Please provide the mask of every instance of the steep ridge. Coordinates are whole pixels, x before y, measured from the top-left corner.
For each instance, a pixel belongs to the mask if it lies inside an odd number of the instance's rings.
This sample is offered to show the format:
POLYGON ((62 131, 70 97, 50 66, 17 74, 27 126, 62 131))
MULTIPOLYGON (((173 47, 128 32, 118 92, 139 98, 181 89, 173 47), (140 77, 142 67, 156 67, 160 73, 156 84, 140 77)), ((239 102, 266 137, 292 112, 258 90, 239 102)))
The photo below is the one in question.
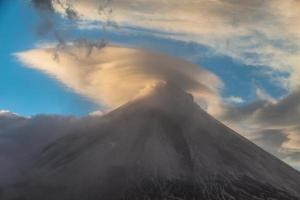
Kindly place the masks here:
POLYGON ((175 86, 170 84, 159 84, 150 92, 97 119, 97 123, 86 123, 87 129, 77 130, 73 133, 50 144, 40 153, 32 170, 31 176, 26 177, 17 185, 13 191, 18 191, 14 198, 61 200, 83 200, 156 199, 177 199, 246 200, 250 199, 261 200, 265 199, 282 200, 300 200, 300 173, 290 167, 222 124, 205 112, 193 101, 193 97, 175 86))

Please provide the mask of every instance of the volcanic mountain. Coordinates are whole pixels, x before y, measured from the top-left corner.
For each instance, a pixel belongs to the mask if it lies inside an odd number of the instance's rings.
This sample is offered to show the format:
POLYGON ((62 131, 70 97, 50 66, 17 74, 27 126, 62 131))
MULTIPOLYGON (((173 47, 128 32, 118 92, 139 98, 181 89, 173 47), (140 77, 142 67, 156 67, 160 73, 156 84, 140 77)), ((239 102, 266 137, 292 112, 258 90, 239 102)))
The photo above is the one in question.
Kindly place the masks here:
POLYGON ((81 119, 84 125, 44 147, 41 152, 37 154, 36 160, 30 169, 31 173, 18 182, 12 190, 15 195, 14 199, 47 200, 171 200, 286 200, 300 200, 300 173, 213 118, 198 106, 191 95, 170 84, 160 84, 148 94, 134 100, 101 117, 94 117, 93 121, 86 119, 81 119))

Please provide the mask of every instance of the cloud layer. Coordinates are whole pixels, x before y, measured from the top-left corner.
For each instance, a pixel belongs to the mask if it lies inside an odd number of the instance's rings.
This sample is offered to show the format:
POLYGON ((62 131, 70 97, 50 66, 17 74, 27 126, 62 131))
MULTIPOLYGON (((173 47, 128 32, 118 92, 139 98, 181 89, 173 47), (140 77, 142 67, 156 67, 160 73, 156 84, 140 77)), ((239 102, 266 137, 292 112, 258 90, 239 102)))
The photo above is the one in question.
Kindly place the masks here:
POLYGON ((300 120, 300 90, 296 90, 296 91, 279 100, 275 100, 266 98, 258 97, 257 101, 244 106, 236 107, 228 107, 221 118, 228 123, 227 124, 245 135, 264 148, 281 158, 291 163, 299 168, 300 158, 300 128, 299 124, 300 120))
POLYGON ((0 114, 0 161, 1 165, 0 170, 0 189, 4 186, 8 186, 14 181, 16 177, 25 176, 29 173, 28 167, 33 164, 34 157, 45 145, 59 137, 66 135, 70 129, 76 126, 76 118, 56 116, 38 116, 31 118, 23 117, 13 113, 6 111, 1 113, 0 114))
POLYGON ((68 17, 68 5, 72 5, 72 10, 77 13, 78 17, 86 22, 102 21, 106 23, 113 22, 117 23, 121 27, 137 27, 149 30, 151 32, 162 37, 169 37, 182 40, 192 41, 209 46, 220 53, 228 55, 247 64, 263 67, 268 70, 287 73, 287 77, 280 77, 278 81, 285 88, 292 90, 298 87, 300 83, 300 68, 299 63, 300 51, 300 30, 298 25, 300 22, 300 4, 298 0, 254 0, 250 1, 246 0, 239 1, 233 0, 202 0, 196 1, 192 0, 180 1, 171 0, 167 1, 154 0, 154 1, 143 0, 135 1, 130 0, 114 1, 105 0, 101 1, 97 0, 68 0, 63 7, 58 1, 52 1, 53 9, 57 12, 68 17))
POLYGON ((143 90, 150 85, 162 81, 171 82, 181 88, 193 94, 197 100, 211 112, 218 112, 220 101, 218 93, 222 85, 221 80, 212 73, 198 67, 188 62, 173 57, 144 50, 110 45, 102 48, 93 48, 90 52, 88 47, 81 45, 73 44, 64 47, 57 53, 54 48, 35 49, 24 52, 18 53, 16 55, 20 61, 29 67, 40 70, 55 78, 73 90, 99 103, 104 104, 110 107, 116 107, 129 101, 144 92, 143 90), (56 52, 58 57, 53 58, 56 52))

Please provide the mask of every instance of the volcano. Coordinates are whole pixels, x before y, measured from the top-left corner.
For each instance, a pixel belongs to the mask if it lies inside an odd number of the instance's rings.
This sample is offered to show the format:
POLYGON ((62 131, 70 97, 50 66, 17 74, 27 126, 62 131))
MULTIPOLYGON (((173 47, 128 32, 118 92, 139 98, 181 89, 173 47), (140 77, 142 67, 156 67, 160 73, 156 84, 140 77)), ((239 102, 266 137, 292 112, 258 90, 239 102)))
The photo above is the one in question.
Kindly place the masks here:
POLYGON ((79 128, 47 145, 38 153, 29 173, 16 183, 13 189, 14 199, 47 200, 169 200, 291 200, 300 200, 300 173, 221 123, 204 111, 193 101, 193 96, 170 84, 159 84, 150 93, 139 97, 109 113, 98 117, 80 119, 84 125, 79 128))

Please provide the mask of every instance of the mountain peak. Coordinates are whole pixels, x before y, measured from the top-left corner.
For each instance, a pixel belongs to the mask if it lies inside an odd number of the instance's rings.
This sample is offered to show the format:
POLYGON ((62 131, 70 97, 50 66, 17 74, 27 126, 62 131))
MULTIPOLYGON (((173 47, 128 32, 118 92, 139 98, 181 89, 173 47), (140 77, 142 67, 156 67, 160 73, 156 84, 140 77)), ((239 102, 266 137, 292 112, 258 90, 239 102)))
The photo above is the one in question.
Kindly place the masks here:
POLYGON ((143 89, 137 97, 132 101, 128 104, 134 104, 138 102, 140 103, 145 102, 142 104, 146 104, 158 107, 177 107, 180 105, 186 107, 190 107, 187 105, 195 105, 194 99, 192 94, 188 93, 179 87, 176 83, 165 81, 161 81, 153 84, 150 84, 143 89))
POLYGON ((190 94, 181 89, 181 88, 174 83, 167 81, 163 81, 165 82, 159 82, 152 87, 152 95, 163 96, 164 96, 167 98, 172 98, 173 101, 173 98, 188 98, 188 99, 193 101, 193 96, 190 94))

